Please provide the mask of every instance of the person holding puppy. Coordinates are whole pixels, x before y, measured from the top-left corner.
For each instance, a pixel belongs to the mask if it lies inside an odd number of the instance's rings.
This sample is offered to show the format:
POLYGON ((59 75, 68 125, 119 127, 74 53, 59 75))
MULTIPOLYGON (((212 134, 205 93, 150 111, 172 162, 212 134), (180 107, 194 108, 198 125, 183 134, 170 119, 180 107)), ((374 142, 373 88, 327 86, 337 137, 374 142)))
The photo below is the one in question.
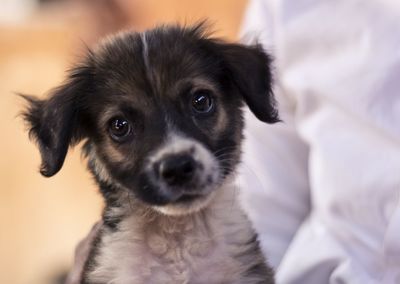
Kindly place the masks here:
MULTIPOLYGON (((400 80, 400 5, 395 1, 327 1, 303 0, 293 1, 251 0, 245 17, 242 34, 249 43, 256 39, 275 56, 275 92, 278 100, 282 123, 272 126, 260 123, 249 115, 247 119, 246 143, 240 182, 244 205, 257 230, 266 255, 276 271, 277 283, 400 283, 400 208, 399 204, 400 182, 400 80)), ((74 283, 79 276, 82 260, 86 258, 85 247, 92 241, 91 234, 77 250, 77 261, 68 283, 74 283)))
POLYGON ((399 204, 400 182, 400 52, 400 4, 395 1, 316 1, 310 0, 288 1, 252 0, 249 5, 242 32, 245 41, 251 42, 254 37, 275 56, 275 90, 283 123, 272 127, 261 124, 249 116, 241 185, 246 206, 259 234, 265 253, 276 270, 277 283, 400 283, 400 208, 399 204))

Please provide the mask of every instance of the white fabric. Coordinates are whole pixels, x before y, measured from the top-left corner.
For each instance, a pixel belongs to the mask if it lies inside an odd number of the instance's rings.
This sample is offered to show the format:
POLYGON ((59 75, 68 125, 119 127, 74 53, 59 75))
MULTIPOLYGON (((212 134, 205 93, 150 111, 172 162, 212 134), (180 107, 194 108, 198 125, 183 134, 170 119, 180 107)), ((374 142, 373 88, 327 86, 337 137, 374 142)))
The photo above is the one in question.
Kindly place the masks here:
POLYGON ((275 90, 283 123, 271 125, 260 123, 248 112, 243 167, 240 181, 244 205, 260 234, 263 249, 277 272, 277 283, 303 283, 308 284, 335 283, 400 283, 400 6, 400 1, 356 0, 255 0, 250 2, 244 21, 243 37, 246 42, 256 37, 275 58, 275 90))

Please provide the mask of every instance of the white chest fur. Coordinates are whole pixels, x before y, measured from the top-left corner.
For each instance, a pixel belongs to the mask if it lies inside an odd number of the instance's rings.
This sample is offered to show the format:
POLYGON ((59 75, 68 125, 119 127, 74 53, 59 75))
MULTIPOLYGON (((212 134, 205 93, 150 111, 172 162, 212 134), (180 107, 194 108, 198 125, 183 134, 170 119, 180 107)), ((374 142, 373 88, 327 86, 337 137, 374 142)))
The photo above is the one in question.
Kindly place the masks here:
POLYGON ((116 232, 104 232, 100 241, 99 250, 95 257, 95 269, 88 274, 90 283, 116 283, 121 284, 152 283, 192 283, 254 283, 254 278, 244 277, 246 270, 263 260, 261 253, 250 249, 254 233, 246 217, 242 212, 233 196, 232 188, 224 188, 216 197, 207 208, 190 216, 178 217, 171 217, 152 211, 139 213, 135 211, 121 222, 116 232), (251 251, 251 255, 246 255, 247 251, 251 251))

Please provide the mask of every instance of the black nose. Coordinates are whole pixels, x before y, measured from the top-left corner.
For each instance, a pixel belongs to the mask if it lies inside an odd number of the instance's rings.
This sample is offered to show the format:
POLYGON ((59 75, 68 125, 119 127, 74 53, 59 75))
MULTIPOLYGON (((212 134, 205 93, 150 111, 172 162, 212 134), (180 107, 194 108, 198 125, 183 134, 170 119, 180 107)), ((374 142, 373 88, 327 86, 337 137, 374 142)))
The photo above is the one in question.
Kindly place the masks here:
POLYGON ((159 176, 169 185, 174 186, 178 185, 182 185, 188 182, 193 178, 196 168, 196 162, 191 156, 187 155, 172 155, 165 158, 160 162, 159 167, 159 176))

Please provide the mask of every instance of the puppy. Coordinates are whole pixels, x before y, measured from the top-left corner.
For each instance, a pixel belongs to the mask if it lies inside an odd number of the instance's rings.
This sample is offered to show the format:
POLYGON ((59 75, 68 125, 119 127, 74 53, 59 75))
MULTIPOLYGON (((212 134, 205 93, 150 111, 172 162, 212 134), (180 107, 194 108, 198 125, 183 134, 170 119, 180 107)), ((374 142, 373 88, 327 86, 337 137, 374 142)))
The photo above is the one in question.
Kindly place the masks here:
POLYGON ((42 159, 40 173, 49 178, 61 169, 69 147, 85 139, 84 150, 89 169, 98 184, 105 201, 102 227, 99 231, 84 269, 83 283, 274 283, 272 270, 268 267, 259 247, 256 234, 237 202, 233 176, 240 159, 243 123, 241 107, 246 103, 257 118, 270 124, 279 120, 271 89, 270 57, 259 47, 228 43, 209 37, 203 23, 192 27, 164 26, 141 33, 132 32, 122 33, 101 43, 95 51, 89 52, 83 63, 72 69, 65 84, 55 89, 46 100, 25 96, 29 103, 24 116, 30 127, 30 135, 37 141, 42 159))

